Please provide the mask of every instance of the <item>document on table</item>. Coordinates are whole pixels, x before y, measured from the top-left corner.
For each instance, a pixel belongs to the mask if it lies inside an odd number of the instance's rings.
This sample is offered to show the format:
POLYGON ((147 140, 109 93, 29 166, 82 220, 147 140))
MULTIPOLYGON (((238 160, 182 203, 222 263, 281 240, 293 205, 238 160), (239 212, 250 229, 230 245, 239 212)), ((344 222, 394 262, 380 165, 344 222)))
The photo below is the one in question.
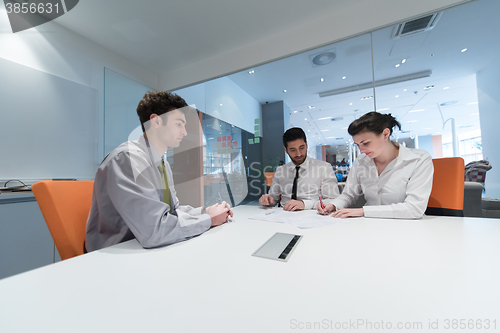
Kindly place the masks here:
POLYGON ((270 209, 250 218, 255 220, 268 221, 282 223, 287 223, 302 229, 306 229, 322 227, 345 223, 349 222, 346 219, 334 218, 328 215, 324 216, 316 213, 312 214, 307 211, 301 211, 297 212, 285 211, 281 209, 270 209))

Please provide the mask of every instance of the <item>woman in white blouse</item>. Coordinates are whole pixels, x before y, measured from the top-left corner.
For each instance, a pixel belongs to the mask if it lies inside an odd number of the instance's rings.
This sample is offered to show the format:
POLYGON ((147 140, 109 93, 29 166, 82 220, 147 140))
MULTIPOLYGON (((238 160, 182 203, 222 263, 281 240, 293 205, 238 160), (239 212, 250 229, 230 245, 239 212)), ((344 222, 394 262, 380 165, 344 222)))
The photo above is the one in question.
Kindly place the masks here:
POLYGON ((319 213, 329 214, 333 212, 332 217, 358 217, 362 216, 380 218, 391 218, 412 219, 421 218, 425 212, 432 187, 433 171, 433 165, 431 155, 424 150, 407 148, 389 139, 395 126, 401 129, 400 123, 389 114, 382 114, 375 112, 369 112, 350 124, 348 131, 363 155, 359 156, 354 163, 349 173, 345 187, 341 195, 323 208, 318 203, 317 208, 319 213), (367 202, 363 208, 346 209, 355 202, 362 192, 367 202))

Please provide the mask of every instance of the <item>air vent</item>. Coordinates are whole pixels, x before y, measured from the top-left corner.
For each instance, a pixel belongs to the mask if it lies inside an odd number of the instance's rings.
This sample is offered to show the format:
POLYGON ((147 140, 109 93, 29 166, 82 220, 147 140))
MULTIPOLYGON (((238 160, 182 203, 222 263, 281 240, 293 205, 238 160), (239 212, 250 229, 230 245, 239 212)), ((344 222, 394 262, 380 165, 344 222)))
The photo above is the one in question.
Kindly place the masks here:
POLYGON ((393 30, 392 39, 395 39, 422 32, 430 30, 434 28, 442 14, 442 12, 441 12, 423 17, 396 25, 393 30))
POLYGON ((337 118, 332 118, 331 121, 339 121, 343 120, 343 117, 335 117, 337 118))
POLYGON ((336 52, 335 48, 330 50, 324 51, 317 54, 310 55, 309 57, 313 68, 326 65, 336 60, 336 52))

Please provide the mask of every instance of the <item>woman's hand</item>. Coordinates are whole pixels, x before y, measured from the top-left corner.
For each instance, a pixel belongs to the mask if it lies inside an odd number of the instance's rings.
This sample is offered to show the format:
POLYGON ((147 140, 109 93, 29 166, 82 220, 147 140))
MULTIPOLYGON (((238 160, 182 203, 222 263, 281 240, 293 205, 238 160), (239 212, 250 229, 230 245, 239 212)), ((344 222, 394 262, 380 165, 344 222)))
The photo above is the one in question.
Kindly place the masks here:
POLYGON ((356 217, 360 217, 364 216, 364 212, 363 208, 355 208, 351 209, 347 208, 340 208, 342 209, 337 209, 337 210, 332 216, 332 217, 339 218, 356 217))
POLYGON ((336 207, 332 204, 326 204, 324 210, 321 206, 321 203, 318 203, 317 206, 317 211, 318 213, 323 215, 327 215, 335 211, 336 209, 336 207))

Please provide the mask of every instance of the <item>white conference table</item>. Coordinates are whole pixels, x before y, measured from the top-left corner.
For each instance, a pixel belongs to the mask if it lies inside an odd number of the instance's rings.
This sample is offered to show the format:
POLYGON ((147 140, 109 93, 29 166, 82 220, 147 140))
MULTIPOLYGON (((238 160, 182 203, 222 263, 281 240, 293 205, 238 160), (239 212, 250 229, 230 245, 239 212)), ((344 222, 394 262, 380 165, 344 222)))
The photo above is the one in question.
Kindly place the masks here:
MULTIPOLYGON (((239 206, 234 209, 234 221, 216 228, 188 241, 157 249, 145 250, 134 240, 15 276, 0 280, 0 332, 215 332, 294 332, 298 331, 387 332, 390 324, 392 332, 457 332, 495 331, 500 329, 500 219, 490 219, 442 217, 425 217, 421 220, 390 220, 357 218, 345 223, 322 228, 302 230, 289 225, 247 219, 262 211, 258 206, 239 206), (277 231, 305 235, 286 263, 250 256, 253 252, 277 231), (467 329, 452 329, 458 327, 465 322, 467 329), (477 328, 481 319, 482 329, 477 328)), ((310 211, 296 214, 316 214, 310 211)))

